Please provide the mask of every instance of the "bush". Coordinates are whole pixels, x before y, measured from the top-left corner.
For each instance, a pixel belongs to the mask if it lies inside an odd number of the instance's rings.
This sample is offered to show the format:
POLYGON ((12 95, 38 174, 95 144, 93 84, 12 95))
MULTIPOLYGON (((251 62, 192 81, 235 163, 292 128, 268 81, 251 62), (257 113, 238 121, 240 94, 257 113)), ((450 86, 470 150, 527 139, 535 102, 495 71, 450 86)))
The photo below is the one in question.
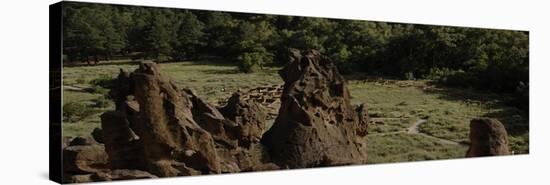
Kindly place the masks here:
POLYGON ((476 84, 476 80, 477 78, 473 73, 467 72, 460 70, 456 71, 455 71, 445 78, 445 79, 444 83, 450 86, 463 87, 472 87, 476 84))
POLYGON ((515 93, 513 95, 511 102, 512 105, 517 107, 520 109, 529 111, 529 85, 522 82, 520 82, 517 86, 515 93))
POLYGON ((76 122, 82 120, 91 116, 99 112, 86 106, 85 104, 77 102, 70 102, 72 103, 67 103, 63 105, 63 121, 72 122, 76 122))
POLYGON ((343 74, 350 74, 355 70, 352 68, 356 67, 349 60, 350 57, 352 53, 351 52, 347 50, 347 47, 343 47, 337 52, 332 54, 330 58, 331 58, 333 62, 335 62, 337 66, 340 73, 343 74))
POLYGON ((109 103, 109 100, 104 96, 102 96, 98 98, 93 100, 94 104, 93 107, 99 108, 103 108, 108 107, 109 103))
POLYGON ((358 66, 352 63, 338 63, 337 66, 339 72, 344 75, 348 75, 353 73, 355 71, 354 68, 358 67, 358 66))
POLYGON ((101 75, 97 78, 92 80, 89 82, 91 85, 100 87, 107 88, 107 89, 111 88, 114 82, 114 78, 111 77, 111 76, 103 74, 104 75, 101 75))
POLYGON ((86 82, 87 81, 83 78, 78 78, 77 80, 76 78, 76 83, 81 84, 85 84, 86 82))
POLYGON ((414 80, 415 79, 414 74, 413 72, 408 72, 404 73, 404 79, 407 80, 414 80))
POLYGON ((471 72, 466 72, 462 70, 453 70, 446 68, 431 68, 428 75, 427 74, 425 78, 429 79, 434 80, 442 84, 458 87, 472 87, 476 84, 477 78, 475 74, 471 72))
POLYGON ((264 64, 273 62, 272 61, 272 55, 265 52, 245 52, 237 57, 238 66, 239 70, 245 73, 249 73, 256 72, 262 68, 264 64))
POLYGON ((430 69, 428 73, 424 78, 433 80, 438 81, 444 81, 445 78, 449 76, 454 72, 448 68, 430 68, 430 69))

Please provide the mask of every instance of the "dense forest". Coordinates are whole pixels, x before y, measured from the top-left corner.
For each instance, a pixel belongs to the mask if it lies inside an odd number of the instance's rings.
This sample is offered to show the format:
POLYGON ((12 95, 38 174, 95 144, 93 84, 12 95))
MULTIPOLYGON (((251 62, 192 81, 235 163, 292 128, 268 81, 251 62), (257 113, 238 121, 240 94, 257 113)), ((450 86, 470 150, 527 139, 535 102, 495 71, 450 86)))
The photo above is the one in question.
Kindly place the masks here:
POLYGON ((110 60, 118 58, 133 59, 149 59, 161 62, 168 61, 196 60, 202 57, 219 57, 235 64, 243 72, 249 73, 261 70, 264 65, 283 65, 287 60, 288 48, 307 49, 317 49, 332 59, 338 66, 342 73, 364 72, 371 75, 389 76, 406 79, 429 79, 448 85, 467 88, 473 88, 514 95, 517 107, 528 109, 529 65, 529 32, 518 31, 389 23, 365 21, 274 15, 265 15, 211 11, 90 4, 82 3, 65 3, 63 18, 63 50, 65 62, 81 62, 96 63, 100 60, 110 60))

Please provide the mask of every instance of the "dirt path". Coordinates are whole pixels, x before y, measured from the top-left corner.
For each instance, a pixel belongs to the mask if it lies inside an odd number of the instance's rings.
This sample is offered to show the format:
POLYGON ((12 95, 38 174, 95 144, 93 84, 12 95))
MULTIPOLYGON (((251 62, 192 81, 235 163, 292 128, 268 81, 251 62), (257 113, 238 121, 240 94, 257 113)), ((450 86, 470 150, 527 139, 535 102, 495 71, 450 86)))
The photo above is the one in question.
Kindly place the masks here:
POLYGON ((397 134, 399 133, 414 134, 422 135, 422 136, 434 139, 440 142, 441 143, 451 145, 456 145, 467 146, 467 145, 454 141, 442 138, 436 137, 420 132, 419 128, 420 126, 421 125, 427 122, 427 120, 425 119, 419 119, 419 120, 407 128, 406 131, 397 131, 393 132, 381 133, 371 134, 371 136, 381 136, 397 134))
POLYGON ((63 85, 63 90, 75 91, 80 92, 85 92, 89 90, 91 88, 89 87, 84 87, 72 85, 63 85))
POLYGON ((420 133, 419 129, 420 125, 425 123, 428 121, 424 119, 419 119, 419 120, 409 127, 407 129, 407 133, 412 134, 418 134, 420 133))

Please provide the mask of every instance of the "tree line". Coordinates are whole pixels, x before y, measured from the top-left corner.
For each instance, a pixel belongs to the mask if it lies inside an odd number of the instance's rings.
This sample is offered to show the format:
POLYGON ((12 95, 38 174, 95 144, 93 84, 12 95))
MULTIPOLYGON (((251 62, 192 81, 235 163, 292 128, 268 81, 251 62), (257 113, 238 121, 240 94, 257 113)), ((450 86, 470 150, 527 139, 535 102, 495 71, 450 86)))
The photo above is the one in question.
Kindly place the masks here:
POLYGON ((93 62, 121 57, 137 59, 141 58, 165 61, 195 60, 202 56, 217 56, 234 63, 244 72, 255 72, 267 65, 283 65, 288 59, 287 52, 289 48, 306 49, 316 49, 328 56, 338 65, 342 73, 365 72, 369 74, 391 76, 407 79, 432 79, 449 85, 476 88, 499 92, 519 94, 525 98, 521 102, 528 102, 529 32, 519 31, 389 23, 366 21, 275 15, 266 15, 210 11, 76 3, 69 2, 64 5, 63 23, 64 27, 64 56, 67 62, 93 62))

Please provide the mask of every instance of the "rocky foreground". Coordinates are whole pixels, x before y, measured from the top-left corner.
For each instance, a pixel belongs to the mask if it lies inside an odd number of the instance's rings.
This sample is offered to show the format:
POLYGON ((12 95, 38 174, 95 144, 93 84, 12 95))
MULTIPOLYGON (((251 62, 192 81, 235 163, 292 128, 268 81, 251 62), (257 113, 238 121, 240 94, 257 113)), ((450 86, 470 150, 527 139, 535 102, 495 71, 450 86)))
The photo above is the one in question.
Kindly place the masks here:
POLYGON ((105 112, 101 117, 101 129, 96 129, 92 134, 94 138, 75 138, 64 149, 64 169, 66 182, 81 182, 180 176, 298 168, 366 163, 367 156, 365 139, 368 120, 367 106, 353 107, 350 102, 350 96, 343 77, 339 74, 334 64, 318 52, 313 50, 303 52, 292 50, 289 63, 280 73, 285 82, 281 96, 279 113, 272 127, 266 132, 266 121, 268 114, 257 101, 243 97, 242 93, 238 92, 228 99, 224 107, 216 107, 206 102, 190 90, 178 88, 169 77, 163 75, 155 63, 143 63, 133 72, 121 71, 110 94, 116 106, 116 110, 105 112))
MULTIPOLYGON (((101 127, 94 130, 91 134, 93 138, 77 137, 66 144, 63 150, 64 181, 70 183, 212 174, 343 165, 367 163, 367 144, 365 138, 369 121, 367 105, 352 106, 345 79, 340 75, 335 65, 326 57, 314 50, 305 51, 291 50, 288 65, 279 72, 284 82, 282 93, 275 87, 270 87, 270 93, 279 92, 280 101, 267 100, 237 91, 226 101, 224 107, 217 107, 206 102, 191 90, 178 88, 171 79, 163 74, 155 63, 141 63, 138 69, 131 73, 121 70, 109 94, 115 103, 115 110, 106 112, 101 115, 101 127), (275 103, 279 107, 277 115, 263 106, 275 103), (273 126, 266 130, 266 120, 272 116, 276 116, 273 126)), ((500 122, 490 119, 472 120, 472 145, 467 153, 467 157, 508 154, 506 131, 500 122)))

